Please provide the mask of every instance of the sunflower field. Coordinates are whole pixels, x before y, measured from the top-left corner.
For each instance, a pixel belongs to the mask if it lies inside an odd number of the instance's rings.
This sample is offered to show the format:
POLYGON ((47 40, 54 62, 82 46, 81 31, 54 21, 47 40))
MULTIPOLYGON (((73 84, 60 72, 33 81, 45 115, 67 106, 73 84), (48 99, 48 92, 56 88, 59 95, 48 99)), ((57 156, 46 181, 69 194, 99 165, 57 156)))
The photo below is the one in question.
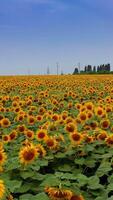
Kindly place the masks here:
POLYGON ((49 76, 16 76, 0 77, 0 200, 113 200, 113 75, 61 75, 57 76, 53 75, 49 76))

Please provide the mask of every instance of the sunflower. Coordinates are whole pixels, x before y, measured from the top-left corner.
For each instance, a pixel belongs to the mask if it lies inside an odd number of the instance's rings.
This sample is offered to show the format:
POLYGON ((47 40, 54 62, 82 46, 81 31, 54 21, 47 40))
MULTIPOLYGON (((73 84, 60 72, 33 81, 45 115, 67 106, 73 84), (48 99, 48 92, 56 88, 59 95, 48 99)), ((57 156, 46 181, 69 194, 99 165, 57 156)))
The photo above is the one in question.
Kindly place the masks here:
POLYGON ((17 132, 18 131, 14 130, 10 133, 9 138, 10 142, 11 141, 15 139, 17 136, 17 132))
POLYGON ((3 181, 1 179, 0 182, 0 199, 2 199, 5 193, 5 186, 3 181))
POLYGON ((7 158, 6 152, 5 154, 4 150, 1 150, 0 153, 0 164, 1 166, 4 165, 5 162, 7 158))
POLYGON ((36 136, 37 140, 42 141, 46 140, 47 136, 48 138, 47 134, 47 130, 43 129, 41 129, 36 132, 36 136))
POLYGON ((25 139, 22 143, 23 146, 32 146, 31 140, 30 142, 28 139, 25 139))
POLYGON ((2 120, 4 118, 3 115, 0 115, 0 120, 2 120))
POLYGON ((105 140, 106 139, 108 135, 107 132, 102 130, 103 131, 99 131, 101 132, 97 135, 97 139, 100 140, 105 140))
POLYGON ((96 121, 92 121, 90 124, 91 129, 95 130, 98 126, 98 122, 96 121))
POLYGON ((0 151, 3 150, 3 143, 4 142, 0 141, 0 151))
POLYGON ((101 117, 105 114, 105 112, 103 108, 101 107, 97 107, 95 110, 95 112, 96 116, 101 117))
POLYGON ((89 119, 91 119, 93 116, 93 112, 89 111, 88 110, 87 117, 89 119))
POLYGON ((73 195, 70 200, 85 200, 83 196, 81 195, 73 195))
POLYGON ((69 135, 72 145, 75 146, 80 144, 83 138, 83 137, 80 133, 76 132, 72 133, 69 135))
POLYGON ((72 196, 72 192, 70 190, 57 188, 53 187, 46 187, 45 190, 46 194, 47 193, 51 200, 65 200, 63 199, 67 200, 70 200, 72 196))
POLYGON ((18 122, 22 122, 24 119, 24 115, 23 114, 19 114, 16 118, 16 119, 18 122))
POLYGON ((70 135, 70 139, 73 145, 79 145, 81 142, 83 138, 81 134, 77 132, 72 133, 70 135))
POLYGON ((15 113, 19 113, 21 111, 21 107, 15 107, 14 110, 15 113))
POLYGON ((61 117, 64 121, 68 116, 68 114, 66 113, 62 113, 61 116, 61 117))
POLYGON ((87 102, 85 105, 87 109, 87 110, 92 111, 93 111, 94 107, 93 103, 91 102, 87 102))
POLYGON ((65 142, 64 136, 61 134, 60 134, 54 138, 57 140, 55 141, 60 142, 65 142))
POLYGON ((80 122, 85 122, 87 120, 87 116, 85 112, 80 112, 78 116, 78 118, 82 121, 80 122))
POLYGON ((58 147, 58 143, 55 138, 51 137, 48 137, 45 142, 46 142, 47 147, 50 149, 56 149, 58 147))
POLYGON ((59 119, 59 115, 57 114, 53 114, 51 117, 52 121, 58 121, 59 119))
POLYGON ((20 133, 24 133, 26 131, 26 127, 23 123, 23 125, 18 125, 17 127, 17 131, 20 133))
POLYGON ((70 123, 66 124, 65 130, 70 133, 73 133, 76 129, 76 127, 74 123, 70 123))
POLYGON ((36 118, 37 121, 42 121, 43 120, 43 116, 41 115, 37 115, 36 118))
POLYGON ((36 120, 34 116, 28 116, 27 120, 29 125, 34 125, 36 120))
POLYGON ((73 118, 69 116, 69 117, 66 118, 65 122, 66 124, 71 123, 75 122, 74 121, 73 118))
POLYGON ((83 136, 85 144, 86 143, 92 143, 94 139, 93 140, 93 136, 90 136, 86 134, 86 135, 83 136))
POLYGON ((81 110, 79 109, 83 106, 79 103, 76 103, 75 106, 76 109, 81 110))
POLYGON ((113 146, 113 135, 111 135, 107 137, 106 140, 105 140, 107 145, 109 146, 113 146))
POLYGON ((108 129, 110 125, 110 123, 109 119, 104 119, 99 123, 101 123, 101 127, 104 129, 108 129))
POLYGON ((4 171, 3 166, 0 166, 0 173, 3 173, 4 171))
POLYGON ((43 115, 45 112, 46 111, 44 107, 40 107, 38 111, 40 115, 43 115))
POLYGON ((37 151, 39 155, 39 157, 42 157, 40 158, 45 157, 46 153, 46 151, 42 145, 40 144, 38 144, 35 146, 37 151))
POLYGON ((56 131, 57 129, 56 124, 54 123, 50 123, 48 128, 49 128, 50 131, 56 131))
POLYGON ((2 140, 4 143, 8 143, 10 140, 10 139, 9 135, 4 135, 2 136, 2 140))
POLYGON ((6 199, 9 200, 14 200, 13 196, 10 194, 9 195, 6 199))
POLYGON ((25 131, 25 134, 27 138, 32 140, 33 138, 34 140, 34 132, 33 131, 28 129, 28 130, 25 131))
POLYGON ((1 126, 4 128, 8 128, 9 127, 11 123, 9 119, 7 118, 3 118, 1 121, 1 126))
POLYGON ((26 146, 21 148, 23 149, 20 149, 19 155, 20 163, 25 164, 25 165, 29 164, 34 161, 35 157, 36 159, 37 153, 36 149, 32 144, 31 146, 26 146))

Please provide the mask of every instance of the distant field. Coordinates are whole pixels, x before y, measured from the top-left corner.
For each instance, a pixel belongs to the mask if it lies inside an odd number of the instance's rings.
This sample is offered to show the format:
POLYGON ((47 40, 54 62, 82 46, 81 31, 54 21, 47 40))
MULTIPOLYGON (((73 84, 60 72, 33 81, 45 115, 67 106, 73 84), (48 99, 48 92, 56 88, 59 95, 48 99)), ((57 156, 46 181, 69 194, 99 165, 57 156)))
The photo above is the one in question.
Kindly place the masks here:
POLYGON ((0 199, 5 200, 61 200, 113 200, 113 75, 63 75, 57 76, 53 75, 51 76, 1 76, 0 79, 0 199))

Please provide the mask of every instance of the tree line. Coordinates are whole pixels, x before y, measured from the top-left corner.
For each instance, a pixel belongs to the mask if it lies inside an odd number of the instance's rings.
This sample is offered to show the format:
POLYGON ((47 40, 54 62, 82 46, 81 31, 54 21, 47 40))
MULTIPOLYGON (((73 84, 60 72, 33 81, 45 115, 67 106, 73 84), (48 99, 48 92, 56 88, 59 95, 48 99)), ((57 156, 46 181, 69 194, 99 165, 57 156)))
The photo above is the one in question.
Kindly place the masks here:
POLYGON ((84 74, 87 73, 85 74, 91 73, 95 73, 93 74, 100 73, 110 73, 111 71, 111 67, 109 63, 108 64, 104 64, 96 66, 88 65, 84 67, 84 70, 79 71, 78 67, 75 67, 73 74, 84 73, 84 74))

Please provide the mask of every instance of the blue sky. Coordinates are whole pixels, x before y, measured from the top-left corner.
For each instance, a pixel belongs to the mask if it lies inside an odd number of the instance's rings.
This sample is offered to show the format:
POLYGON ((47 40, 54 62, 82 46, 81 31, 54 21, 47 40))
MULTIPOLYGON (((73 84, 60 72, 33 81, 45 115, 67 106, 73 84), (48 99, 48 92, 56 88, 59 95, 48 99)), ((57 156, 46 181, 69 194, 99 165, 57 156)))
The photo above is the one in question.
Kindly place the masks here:
POLYGON ((0 0, 0 74, 29 74, 46 73, 48 65, 49 66, 51 73, 56 73, 56 62, 59 62, 59 71, 63 70, 66 73, 73 72, 75 64, 76 65, 80 62, 82 66, 89 64, 96 65, 110 62, 113 67, 113 0, 43 0, 0 0))

